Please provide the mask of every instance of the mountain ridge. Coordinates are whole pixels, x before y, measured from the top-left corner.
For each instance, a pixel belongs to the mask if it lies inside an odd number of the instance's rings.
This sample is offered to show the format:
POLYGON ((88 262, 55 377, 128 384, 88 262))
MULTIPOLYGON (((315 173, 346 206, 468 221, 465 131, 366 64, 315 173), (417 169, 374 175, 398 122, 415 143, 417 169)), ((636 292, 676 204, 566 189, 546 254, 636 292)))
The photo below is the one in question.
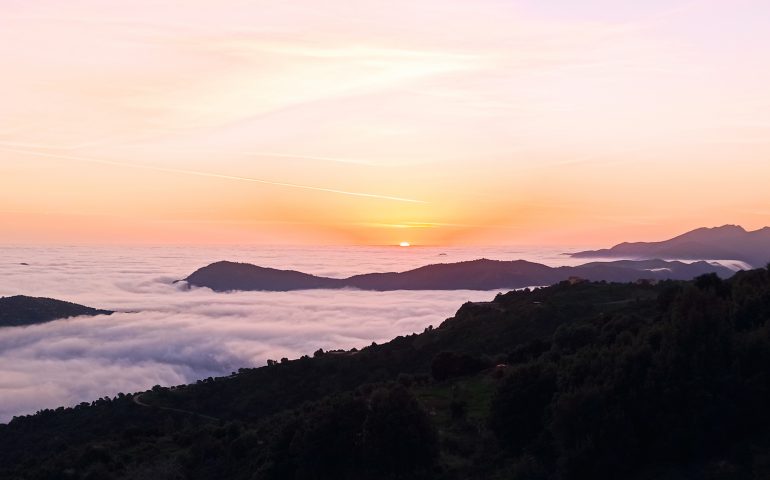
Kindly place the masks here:
POLYGON ((286 291, 323 288, 328 289, 351 288, 379 291, 404 290, 489 290, 549 285, 575 277, 595 281, 626 282, 643 279, 656 280, 687 280, 706 273, 716 273, 723 278, 731 276, 733 271, 726 267, 703 262, 688 263, 655 259, 640 261, 591 262, 578 266, 549 267, 543 264, 522 260, 505 261, 501 260, 479 259, 461 262, 432 264, 401 272, 366 273, 343 278, 322 277, 292 270, 283 270, 258 266, 246 263, 219 261, 198 269, 184 280, 191 286, 206 287, 218 292, 237 291, 286 291))
POLYGON ((751 231, 747 230, 741 226, 729 224, 717 227, 701 227, 684 233, 666 240, 651 242, 622 242, 610 248, 582 251, 569 254, 573 258, 615 258, 648 259, 652 258, 694 260, 735 260, 744 262, 755 268, 763 266, 770 262, 770 226, 751 231))

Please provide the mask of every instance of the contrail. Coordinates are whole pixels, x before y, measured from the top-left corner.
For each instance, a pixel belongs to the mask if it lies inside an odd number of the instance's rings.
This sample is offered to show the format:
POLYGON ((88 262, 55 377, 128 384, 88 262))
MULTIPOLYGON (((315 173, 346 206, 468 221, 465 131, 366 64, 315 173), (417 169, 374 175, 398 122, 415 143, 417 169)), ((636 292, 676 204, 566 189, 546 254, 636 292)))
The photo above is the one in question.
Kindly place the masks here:
MULTIPOLYGON (((370 166, 381 166, 381 164, 376 162, 364 160, 341 158, 322 156, 295 154, 271 152, 249 151, 232 151, 231 153, 246 156, 269 157, 294 159, 305 160, 314 160, 337 163, 370 166)), ((178 152, 189 152, 190 148, 175 148, 171 147, 164 150, 178 152)), ((138 148, 134 145, 123 145, 122 148, 138 148)), ((198 151, 202 149, 197 148, 198 151)))
POLYGON ((352 196, 411 203, 427 203, 426 201, 401 197, 350 191, 291 183, 273 181, 250 177, 246 177, 191 170, 135 164, 122 162, 42 152, 36 152, 0 147, 0 151, 25 155, 54 158, 83 162, 115 166, 127 168, 132 168, 188 175, 256 183, 277 186, 331 193, 352 196))

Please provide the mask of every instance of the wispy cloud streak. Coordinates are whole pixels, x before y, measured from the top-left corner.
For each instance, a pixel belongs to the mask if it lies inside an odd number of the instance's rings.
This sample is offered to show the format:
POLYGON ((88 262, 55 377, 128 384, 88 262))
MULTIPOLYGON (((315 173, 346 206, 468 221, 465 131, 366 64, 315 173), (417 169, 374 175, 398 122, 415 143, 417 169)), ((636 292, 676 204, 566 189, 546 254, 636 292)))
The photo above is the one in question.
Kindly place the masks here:
POLYGON ((427 203, 426 201, 402 197, 344 190, 284 182, 271 181, 263 179, 183 169, 145 165, 86 157, 31 151, 4 147, 0 147, 0 151, 17 154, 59 159, 129 168, 133 168, 186 175, 255 183, 268 185, 315 191, 351 196, 410 203, 427 203))

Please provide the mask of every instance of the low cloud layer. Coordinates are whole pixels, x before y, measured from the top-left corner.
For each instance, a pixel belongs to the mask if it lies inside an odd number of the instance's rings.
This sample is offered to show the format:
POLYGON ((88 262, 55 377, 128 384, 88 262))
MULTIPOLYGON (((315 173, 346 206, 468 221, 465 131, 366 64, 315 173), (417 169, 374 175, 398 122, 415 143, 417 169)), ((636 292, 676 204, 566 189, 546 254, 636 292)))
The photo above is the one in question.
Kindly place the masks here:
MULTIPOLYGON (((399 335, 422 331, 428 325, 437 325, 469 300, 489 300, 496 292, 452 291, 428 291, 368 292, 349 290, 325 291, 215 293, 207 289, 188 290, 172 282, 207 262, 199 257, 218 258, 213 252, 166 249, 145 249, 126 254, 122 250, 56 249, 19 248, 2 250, 0 258, 4 273, 0 279, 0 295, 21 294, 52 297, 119 311, 112 316, 80 317, 25 327, 0 328, 0 423, 16 415, 33 413, 39 409, 75 404, 108 395, 143 390, 156 384, 171 385, 186 383, 210 376, 226 375, 239 368, 264 365, 267 358, 296 357, 318 349, 351 348, 386 341, 399 335)), ((311 270, 342 275, 351 273, 337 266, 338 255, 323 256, 302 250, 308 259, 299 261, 311 270)), ((277 253, 266 259, 240 251, 221 256, 276 266, 283 261, 277 253)), ((380 269, 412 267, 407 262, 424 262, 424 258, 410 258, 400 266, 398 259, 380 263, 380 269)), ((377 262, 370 257, 348 252, 348 264, 377 262)))

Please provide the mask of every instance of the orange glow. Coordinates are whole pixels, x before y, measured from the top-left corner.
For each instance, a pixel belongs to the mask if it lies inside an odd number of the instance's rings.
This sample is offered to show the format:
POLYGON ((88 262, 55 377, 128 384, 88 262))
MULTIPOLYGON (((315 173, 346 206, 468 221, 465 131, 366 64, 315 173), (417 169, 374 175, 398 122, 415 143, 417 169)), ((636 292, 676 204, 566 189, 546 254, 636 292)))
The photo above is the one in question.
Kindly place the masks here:
POLYGON ((107 6, 95 0, 42 2, 7 2, 0 7, 0 106, 0 243, 52 242, 103 243, 286 243, 399 245, 406 237, 415 245, 525 244, 598 245, 632 239, 653 240, 701 226, 739 224, 751 229, 770 224, 770 143, 768 113, 770 68, 764 59, 770 34, 749 2, 692 2, 674 9, 661 2, 571 2, 547 9, 542 2, 380 1, 276 2, 169 2, 166 10, 149 0, 107 6), (709 26, 741 25, 729 46, 715 41, 709 26))

